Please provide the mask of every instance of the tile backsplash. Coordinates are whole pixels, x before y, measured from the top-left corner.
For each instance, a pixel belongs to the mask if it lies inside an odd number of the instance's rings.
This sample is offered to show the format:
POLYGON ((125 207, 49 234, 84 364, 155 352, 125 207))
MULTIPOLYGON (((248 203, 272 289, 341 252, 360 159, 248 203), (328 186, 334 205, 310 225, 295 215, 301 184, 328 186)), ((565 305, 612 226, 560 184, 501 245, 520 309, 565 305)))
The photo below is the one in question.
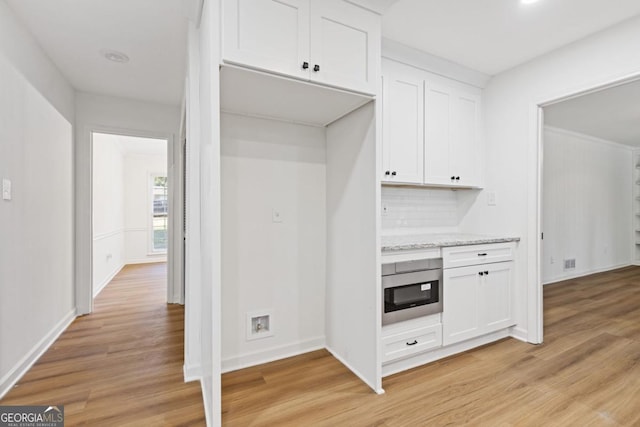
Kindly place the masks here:
POLYGON ((445 189, 398 187, 383 186, 381 194, 382 204, 382 234, 404 234, 414 230, 438 232, 443 231, 455 231, 459 223, 457 192, 445 189))

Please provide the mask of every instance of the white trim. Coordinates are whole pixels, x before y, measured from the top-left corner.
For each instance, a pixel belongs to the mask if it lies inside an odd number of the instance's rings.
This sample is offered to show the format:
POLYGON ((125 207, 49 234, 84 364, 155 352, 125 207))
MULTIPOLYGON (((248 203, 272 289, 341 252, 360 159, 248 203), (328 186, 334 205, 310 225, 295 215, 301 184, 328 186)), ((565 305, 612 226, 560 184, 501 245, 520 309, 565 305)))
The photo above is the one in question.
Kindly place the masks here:
POLYGON ((147 232, 148 230, 147 228, 143 227, 137 227, 133 228, 134 227, 130 228, 125 228, 124 231, 127 232, 147 232))
POLYGON ((620 264, 587 270, 581 272, 562 276, 558 276, 551 278, 546 281, 543 281, 543 286, 549 285, 564 281, 600 273, 614 270, 630 266, 636 264, 628 263, 624 263, 620 264))
POLYGON ((0 399, 2 399, 5 395, 27 372, 33 365, 46 351, 68 327, 76 317, 76 310, 72 309, 16 364, 0 381, 0 399))
POLYGON ((533 156, 527 168, 535 168, 533 175, 529 180, 527 189, 532 198, 535 198, 535 209, 528 208, 528 212, 533 212, 536 216, 535 222, 536 226, 533 232, 529 229, 528 238, 535 242, 535 251, 529 261, 528 270, 530 271, 528 279, 527 294, 529 298, 527 303, 529 328, 528 341, 532 343, 542 343, 544 319, 543 306, 542 260, 542 243, 539 235, 543 231, 542 216, 542 201, 543 153, 544 137, 543 133, 544 121, 543 107, 591 93, 625 84, 640 79, 640 69, 630 73, 626 72, 622 74, 615 75, 571 89, 541 97, 530 104, 530 110, 529 127, 530 131, 529 138, 537 156, 533 156))
POLYGON ((378 15, 383 15, 386 10, 394 3, 398 0, 344 0, 348 3, 350 3, 363 9, 374 13, 378 15))
POLYGON ((544 125, 544 130, 561 135, 579 138, 591 142, 603 145, 614 148, 621 149, 628 151, 633 151, 636 147, 630 146, 613 141, 603 139, 589 135, 570 130, 548 125, 544 125))
POLYGON ((127 259, 125 263, 127 265, 141 264, 160 263, 166 263, 167 259, 166 254, 159 254, 155 255, 149 255, 151 256, 155 256, 155 258, 132 259, 127 259))
POLYGON ((323 336, 268 349, 251 353, 247 353, 234 357, 229 358, 222 360, 221 367, 221 373, 229 372, 286 358, 325 348, 325 337, 323 336))
MULTIPOLYGON (((202 394, 205 417, 206 426, 208 427, 213 425, 211 420, 213 419, 211 404, 211 396, 208 396, 204 378, 202 378, 199 380, 201 387, 201 394, 202 394)), ((216 419, 220 419, 220 415, 218 415, 216 419)))
POLYGON ((510 336, 507 328, 500 331, 441 348, 411 357, 402 359, 384 364, 382 368, 382 375, 384 377, 442 359, 480 346, 485 345, 510 336))
POLYGON ((113 279, 122 269, 122 268, 127 264, 123 263, 119 266, 116 266, 113 271, 106 276, 106 278, 98 285, 96 287, 94 283, 93 295, 93 298, 96 298, 99 294, 113 279))
POLYGON ((93 241, 95 242, 101 240, 121 234, 125 232, 126 230, 122 228, 108 232, 102 233, 94 233, 93 236, 93 241))
MULTIPOLYGON (((74 228, 75 238, 74 269, 75 301, 76 311, 79 315, 88 314, 93 311, 94 288, 93 277, 93 181, 93 134, 98 133, 114 135, 160 139, 167 140, 167 158, 173 147, 175 138, 173 133, 147 130, 121 128, 116 126, 108 126, 91 123, 87 123, 83 125, 82 131, 89 142, 88 153, 77 153, 74 162, 74 187, 75 191, 74 210, 74 228), (81 185, 78 178, 79 172, 88 173, 89 183, 81 185), (88 222, 82 222, 78 218, 88 215, 88 222)), ((167 301, 169 301, 169 296, 174 294, 170 292, 172 285, 180 286, 180 284, 174 285, 172 278, 167 274, 167 301)), ((169 194, 169 199, 172 193, 170 187, 169 194)))
POLYGON ((528 331, 525 329, 518 326, 515 326, 510 329, 510 336, 520 341, 527 343, 529 343, 528 338, 528 331))
POLYGON ((363 382, 371 388, 375 393, 380 394, 386 393, 382 387, 376 387, 376 385, 372 384, 367 380, 365 376, 361 374, 358 370, 354 368, 345 360, 329 347, 326 347, 327 351, 329 351, 334 358, 335 358, 345 366, 363 382))
POLYGON ((183 364, 183 372, 184 382, 200 381, 202 378, 202 369, 201 364, 191 365, 183 364))
POLYGON ((382 37, 382 57, 433 73, 450 79, 482 89, 486 87, 491 77, 488 75, 452 62, 447 60, 413 48, 392 40, 382 37))

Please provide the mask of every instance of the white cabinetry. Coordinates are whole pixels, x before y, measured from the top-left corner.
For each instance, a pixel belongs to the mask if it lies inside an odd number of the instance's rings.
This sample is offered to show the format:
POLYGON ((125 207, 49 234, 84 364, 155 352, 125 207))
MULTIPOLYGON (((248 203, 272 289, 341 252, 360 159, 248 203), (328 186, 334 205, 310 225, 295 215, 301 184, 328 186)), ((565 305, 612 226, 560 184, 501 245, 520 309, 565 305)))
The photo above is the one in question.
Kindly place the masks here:
POLYGON ((424 103, 423 80, 418 76, 413 76, 408 73, 390 72, 383 79, 383 179, 399 183, 410 183, 423 184, 424 159, 423 116, 424 103))
POLYGON ((380 16, 340 0, 223 0, 223 60, 227 62, 369 94, 377 93, 376 65, 380 54, 380 16))
POLYGON ((480 89, 389 60, 383 60, 383 183, 403 183, 453 187, 481 187, 482 170, 481 149, 481 93, 480 89))
POLYGON ((479 136, 480 132, 480 96, 473 94, 454 87, 425 82, 425 114, 424 118, 425 136, 424 163, 424 184, 455 185, 475 187, 480 186, 479 136))
POLYGON ((409 357, 438 348, 442 347, 442 326, 440 313, 421 318, 384 326, 382 330, 382 337, 381 341, 382 349, 382 360, 383 364, 409 357))
POLYGON ((449 345, 500 330, 514 325, 513 306, 513 259, 505 261, 505 253, 513 253, 513 244, 481 245, 469 247, 443 248, 443 260, 445 267, 443 275, 443 345, 449 345), (472 253, 477 257, 468 260, 468 266, 446 268, 457 264, 451 258, 464 259, 460 252, 467 254, 472 253), (504 255, 493 257, 494 262, 481 263, 477 260, 487 260, 487 254, 491 252, 504 255))

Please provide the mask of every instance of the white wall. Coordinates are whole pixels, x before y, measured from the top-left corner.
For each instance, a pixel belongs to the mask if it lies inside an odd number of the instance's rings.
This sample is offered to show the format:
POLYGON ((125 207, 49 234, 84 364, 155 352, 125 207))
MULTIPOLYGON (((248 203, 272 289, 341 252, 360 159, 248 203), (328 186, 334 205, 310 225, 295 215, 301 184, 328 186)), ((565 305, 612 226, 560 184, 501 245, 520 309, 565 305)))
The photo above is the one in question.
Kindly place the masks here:
POLYGON ((196 204, 190 202, 186 212, 198 210, 198 217, 206 220, 200 222, 198 276, 201 285, 200 289, 199 312, 196 316, 200 326, 200 335, 198 340, 200 344, 201 380, 205 410, 208 425, 217 426, 221 424, 221 280, 220 249, 221 233, 220 190, 220 99, 219 76, 220 48, 219 38, 220 18, 220 0, 208 0, 204 2, 200 29, 193 35, 196 39, 192 45, 197 62, 197 70, 190 68, 190 73, 195 70, 195 79, 191 83, 197 84, 197 98, 191 98, 192 113, 197 114, 192 133, 193 141, 197 146, 199 164, 197 177, 199 193, 196 204))
POLYGON ((538 185, 537 104, 555 99, 640 72, 640 57, 636 48, 640 43, 640 18, 634 18, 605 31, 577 42, 494 77, 484 91, 486 166, 486 189, 496 191, 497 206, 487 206, 485 197, 479 197, 461 224, 462 231, 518 235, 522 238, 517 251, 515 279, 517 303, 516 310, 517 329, 513 332, 518 336, 536 343, 541 337, 538 319, 541 291, 539 287, 537 250, 539 241, 538 218, 538 185))
POLYGON ((380 347, 381 317, 381 258, 379 233, 380 227, 380 165, 377 161, 381 152, 378 136, 379 122, 375 122, 380 112, 376 107, 377 102, 373 101, 328 126, 327 131, 327 247, 326 326, 327 347, 329 351, 376 392, 382 392, 380 347))
POLYGON ((326 204, 325 186, 326 164, 325 129, 274 121, 224 114, 221 119, 222 233, 222 320, 222 370, 226 371, 278 359, 325 347, 324 306, 326 236, 325 216, 326 204), (246 338, 246 314, 262 310, 271 311, 273 336, 252 340, 246 338), (273 209, 281 214, 282 222, 272 222, 273 209))
POLYGON ((94 196, 92 209, 93 215, 93 292, 95 297, 122 268, 125 264, 124 241, 124 160, 121 146, 114 135, 94 134, 92 183, 94 196))
POLYGON ((628 147, 560 129, 546 127, 544 134, 543 218, 544 231, 542 281, 547 283, 631 264, 632 226, 631 215, 632 195, 632 149, 628 147), (563 259, 576 258, 576 269, 564 270, 563 259))
MULTIPOLYGON (((126 135, 168 139, 171 148, 174 136, 179 133, 180 115, 180 107, 164 105, 108 96, 83 93, 77 93, 75 98, 76 114, 76 124, 74 157, 75 175, 75 243, 76 247, 75 260, 75 278, 78 285, 76 289, 76 303, 79 314, 91 312, 92 300, 90 285, 92 276, 91 269, 91 253, 92 237, 91 216, 87 215, 91 206, 91 131, 115 132, 126 135)), ((168 162, 170 168, 173 164, 173 153, 170 148, 168 162)), ((173 301, 172 294, 176 291, 169 286, 168 301, 173 301)))
POLYGON ((0 200, 0 396, 5 394, 18 379, 74 318, 72 222, 72 149, 73 89, 15 17, 4 1, 0 1, 0 111, 0 177, 12 180, 13 197, 11 201, 0 200))
POLYGON ((167 156, 163 154, 153 154, 127 153, 124 158, 124 180, 126 184, 124 190, 124 215, 125 219, 124 228, 124 247, 126 264, 133 264, 155 262, 163 262, 167 260, 166 253, 153 253, 151 245, 152 232, 153 232, 150 220, 152 202, 150 192, 150 182, 152 174, 167 175, 167 156))

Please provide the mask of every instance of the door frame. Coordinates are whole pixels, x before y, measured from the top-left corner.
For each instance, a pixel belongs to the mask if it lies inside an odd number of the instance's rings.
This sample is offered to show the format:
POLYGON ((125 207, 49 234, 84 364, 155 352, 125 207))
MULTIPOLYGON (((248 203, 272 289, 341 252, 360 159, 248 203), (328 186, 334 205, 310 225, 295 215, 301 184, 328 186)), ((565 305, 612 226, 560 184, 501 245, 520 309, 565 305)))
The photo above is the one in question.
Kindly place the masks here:
POLYGON ((640 69, 634 72, 604 79, 569 90, 553 93, 539 98, 529 107, 529 120, 530 138, 535 142, 530 147, 530 154, 534 160, 535 167, 533 179, 529 180, 530 194, 529 203, 533 205, 533 212, 535 212, 535 221, 529 221, 529 250, 535 254, 535 259, 530 261, 529 275, 527 296, 528 300, 528 310, 527 317, 529 326, 527 341, 537 344, 543 343, 544 327, 543 298, 542 267, 543 251, 542 239, 543 225, 543 194, 544 148, 544 108, 565 101, 585 95, 640 80, 640 69))
MULTIPOLYGON (((88 158, 85 158, 88 166, 88 183, 83 184, 76 182, 75 204, 76 208, 75 230, 76 236, 75 240, 76 244, 74 257, 76 265, 75 276, 75 302, 77 315, 90 314, 93 310, 94 291, 93 274, 93 143, 93 134, 98 133, 136 137, 142 137, 167 140, 167 170, 169 183, 168 196, 170 200, 174 200, 176 190, 181 194, 179 185, 174 185, 176 178, 172 166, 172 162, 177 161, 174 157, 175 140, 173 134, 146 130, 121 128, 94 124, 83 127, 81 140, 88 140, 88 158), (81 211, 86 220, 80 221, 77 217, 81 211)), ((168 272, 167 276, 167 303, 181 303, 180 295, 184 292, 184 281, 176 280, 169 272, 174 271, 173 265, 181 259, 174 252, 172 241, 174 233, 174 216, 170 202, 169 213, 169 241, 167 253, 168 272)), ((76 170, 76 181, 79 175, 76 170)))

